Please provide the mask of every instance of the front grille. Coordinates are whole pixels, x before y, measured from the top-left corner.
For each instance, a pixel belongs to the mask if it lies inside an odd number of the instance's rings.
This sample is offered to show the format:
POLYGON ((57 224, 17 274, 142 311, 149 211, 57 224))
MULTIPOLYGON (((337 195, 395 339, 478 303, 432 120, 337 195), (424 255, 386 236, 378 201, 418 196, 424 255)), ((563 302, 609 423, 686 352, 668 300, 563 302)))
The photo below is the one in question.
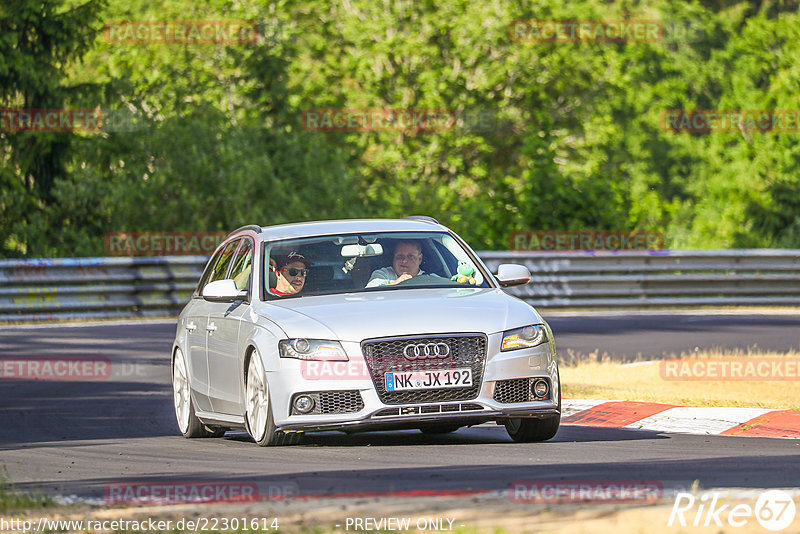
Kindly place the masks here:
POLYGON ((519 379, 501 380, 496 382, 493 398, 497 402, 505 404, 529 402, 545 399, 536 397, 531 390, 533 383, 542 378, 521 378, 519 379))
POLYGON ((481 334, 452 334, 433 337, 411 337, 367 340, 362 343, 362 350, 379 398, 385 404, 403 404, 466 400, 476 398, 479 393, 483 377, 486 355, 486 336, 481 334), (442 388, 421 390, 386 391, 384 372, 390 371, 415 371, 437 369, 454 369, 467 367, 472 370, 473 386, 454 388, 442 388), (404 357, 403 352, 408 343, 444 343, 448 345, 450 353, 444 358, 409 360, 404 357))
POLYGON ((347 391, 331 391, 295 394, 292 399, 292 408, 291 415, 308 415, 331 414, 354 413, 364 409, 364 402, 358 390, 349 390, 347 391), (297 411, 294 407, 294 399, 300 395, 307 395, 314 399, 314 407, 310 412, 304 413, 297 411))

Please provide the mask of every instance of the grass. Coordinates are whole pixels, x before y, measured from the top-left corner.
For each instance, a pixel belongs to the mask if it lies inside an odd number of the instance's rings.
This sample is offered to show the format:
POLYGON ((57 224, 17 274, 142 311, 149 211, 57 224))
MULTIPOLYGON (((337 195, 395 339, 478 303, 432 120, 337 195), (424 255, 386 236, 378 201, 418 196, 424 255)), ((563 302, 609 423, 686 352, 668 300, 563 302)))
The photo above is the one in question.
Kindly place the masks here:
POLYGON ((27 510, 40 510, 52 506, 54 503, 50 497, 43 495, 33 494, 16 490, 13 487, 0 472, 0 513, 4 514, 27 510))
MULTIPOLYGON (((642 360, 625 363, 612 361, 608 355, 567 353, 561 360, 562 395, 566 398, 583 398, 609 400, 625 400, 693 406, 721 406, 800 410, 800 380, 684 380, 667 380, 661 377, 661 366, 658 360, 642 360)), ((781 353, 757 351, 753 349, 744 351, 698 351, 666 356, 668 358, 693 359, 741 359, 743 365, 754 358, 800 359, 800 352, 781 353)))

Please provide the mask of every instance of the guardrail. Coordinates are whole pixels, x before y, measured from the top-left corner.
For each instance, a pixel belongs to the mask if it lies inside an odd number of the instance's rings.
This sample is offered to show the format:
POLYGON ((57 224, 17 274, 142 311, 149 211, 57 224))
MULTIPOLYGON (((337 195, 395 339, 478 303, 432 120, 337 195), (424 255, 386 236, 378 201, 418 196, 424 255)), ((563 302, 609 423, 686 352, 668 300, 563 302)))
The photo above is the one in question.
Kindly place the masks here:
POLYGON ((591 251, 541 253, 519 252, 489 252, 479 254, 494 273, 500 263, 518 263, 526 266, 532 273, 531 283, 521 287, 508 290, 536 307, 570 307, 583 308, 683 306, 800 306, 800 250, 778 249, 747 249, 743 250, 708 250, 591 251))
MULTIPOLYGON (((531 284, 510 288, 509 292, 540 308, 572 307, 578 308, 643 307, 673 306, 800 305, 800 250, 763 250, 654 251, 480 252, 480 256, 494 273, 500 263, 521 263, 532 272, 531 284)), ((56 319, 175 315, 189 299, 207 259, 201 255, 159 257, 0 260, 0 321, 31 321, 56 319)))
POLYGON ((96 258, 12 260, 0 260, 0 321, 29 321, 59 319, 176 315, 189 299, 200 277, 208 257, 201 256, 173 256, 167 257, 96 258))

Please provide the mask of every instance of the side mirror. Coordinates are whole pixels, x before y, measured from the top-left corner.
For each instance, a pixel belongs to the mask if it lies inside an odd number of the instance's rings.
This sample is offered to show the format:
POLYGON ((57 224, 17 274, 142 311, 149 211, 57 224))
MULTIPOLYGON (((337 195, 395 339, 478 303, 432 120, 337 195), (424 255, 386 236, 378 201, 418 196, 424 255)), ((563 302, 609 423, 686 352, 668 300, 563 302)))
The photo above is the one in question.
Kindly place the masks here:
POLYGON ((526 284, 530 282, 531 278, 531 274, 527 267, 516 264, 501 264, 498 268, 498 272, 495 277, 501 286, 502 287, 507 287, 526 284))
POLYGON ((231 302, 238 299, 245 299, 247 295, 247 290, 239 290, 233 280, 218 280, 210 283, 205 286, 202 291, 202 297, 206 300, 214 302, 231 302))

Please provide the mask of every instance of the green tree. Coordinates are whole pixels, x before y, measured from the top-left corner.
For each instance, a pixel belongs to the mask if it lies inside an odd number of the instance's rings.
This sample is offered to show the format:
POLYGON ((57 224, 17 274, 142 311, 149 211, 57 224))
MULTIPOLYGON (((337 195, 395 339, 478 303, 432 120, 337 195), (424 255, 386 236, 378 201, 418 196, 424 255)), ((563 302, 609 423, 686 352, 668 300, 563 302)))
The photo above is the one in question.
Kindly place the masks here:
POLYGON ((507 248, 509 232, 518 229, 637 229, 665 232, 670 247, 798 246, 798 150, 795 133, 741 131, 730 133, 673 133, 662 122, 666 110, 721 109, 796 109, 800 72, 796 64, 800 31, 797 8, 792 2, 722 2, 642 0, 613 3, 585 0, 568 3, 521 0, 490 3, 435 0, 308 0, 211 0, 201 5, 184 0, 66 4, 49 0, 42 5, 13 2, 1 6, 0 82, 4 107, 97 107, 132 120, 121 128, 111 123, 102 132, 81 135, 0 132, 0 235, 5 256, 102 254, 102 235, 108 231, 225 230, 247 223, 271 224, 312 219, 430 214, 456 229, 478 248, 507 248), (105 22, 127 21, 250 20, 260 28, 261 38, 252 43, 136 44, 93 38, 105 22), (306 132, 299 118, 310 108, 449 110, 457 119, 453 127, 435 131, 306 132), (561 20, 661 20, 665 32, 656 42, 517 42, 508 31, 516 19, 561 20))
MULTIPOLYGON (((92 44, 97 30, 97 18, 104 0, 93 0, 74 6, 62 0, 45 0, 33 3, 22 0, 10 0, 0 5, 0 107, 8 109, 58 109, 81 104, 96 88, 89 84, 71 84, 67 82, 68 66, 79 60, 92 44)), ((57 180, 64 177, 66 163, 74 136, 69 133, 18 132, 0 130, 0 244, 0 255, 24 255, 37 247, 32 241, 48 239, 43 234, 59 221, 49 219, 47 211, 54 201, 54 188, 57 180)))

